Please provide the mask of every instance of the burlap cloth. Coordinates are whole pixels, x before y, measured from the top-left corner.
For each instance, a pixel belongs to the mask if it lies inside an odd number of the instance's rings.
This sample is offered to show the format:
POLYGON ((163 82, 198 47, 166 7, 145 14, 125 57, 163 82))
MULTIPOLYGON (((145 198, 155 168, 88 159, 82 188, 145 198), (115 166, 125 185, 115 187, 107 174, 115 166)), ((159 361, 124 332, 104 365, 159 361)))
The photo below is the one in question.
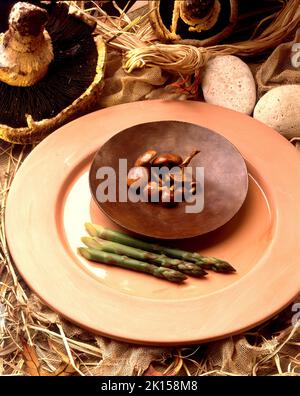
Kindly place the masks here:
POLYGON ((159 67, 154 67, 138 70, 136 70, 130 74, 126 73, 122 67, 122 58, 119 52, 115 51, 109 51, 106 67, 106 80, 100 104, 101 107, 107 107, 123 103, 133 102, 138 100, 163 99, 186 99, 187 95, 183 92, 179 92, 173 85, 176 80, 176 77, 163 73, 159 67))
MULTIPOLYGON (((26 338, 29 345, 33 344, 36 355, 42 367, 48 372, 54 372, 66 358, 76 369, 71 367, 70 374, 99 375, 127 375, 156 374, 163 372, 168 366, 167 374, 224 375, 264 375, 275 374, 296 375, 300 373, 299 356, 300 334, 299 327, 292 326, 292 320, 300 306, 293 304, 279 315, 258 328, 244 334, 199 346, 194 346, 183 348, 167 348, 134 346, 91 334, 66 321, 48 308, 31 292, 20 278, 14 279, 13 270, 8 267, 4 252, 5 248, 2 242, 1 247, 2 259, 0 269, 0 290, 2 290, 2 299, 0 307, 0 374, 20 372, 32 375, 36 373, 27 361, 20 347, 19 336, 26 338), (22 364, 18 360, 19 369, 12 368, 12 363, 19 353, 23 356, 22 364), (156 367, 155 371, 151 363, 156 367)), ((106 84, 100 106, 104 107, 136 100, 159 98, 185 99, 189 95, 172 85, 177 78, 164 74, 158 67, 139 70, 129 75, 121 69, 121 59, 118 53, 111 52, 107 64, 106 84)), ((258 86, 261 93, 266 91, 275 85, 300 81, 299 71, 295 72, 288 67, 287 53, 290 51, 291 43, 281 45, 261 67, 257 75, 258 86)), ((2 142, 0 146, 0 171, 2 188, 9 176, 7 172, 8 159, 13 155, 17 157, 21 149, 2 142)))
MULTIPOLYGON (((258 70, 256 76, 258 91, 258 96, 261 97, 265 93, 271 89, 281 85, 292 84, 300 84, 300 68, 293 65, 292 61, 292 57, 296 50, 295 44, 300 52, 300 30, 299 28, 293 41, 287 43, 283 43, 275 49, 271 55, 261 66, 258 70)), ((300 55, 297 59, 300 60, 300 55)))

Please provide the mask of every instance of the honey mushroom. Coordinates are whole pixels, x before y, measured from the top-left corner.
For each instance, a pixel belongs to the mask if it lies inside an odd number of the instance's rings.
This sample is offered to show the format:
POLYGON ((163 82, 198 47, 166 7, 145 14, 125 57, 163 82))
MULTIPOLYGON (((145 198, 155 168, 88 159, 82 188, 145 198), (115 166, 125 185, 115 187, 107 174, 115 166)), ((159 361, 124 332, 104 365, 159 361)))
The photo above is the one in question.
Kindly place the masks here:
POLYGON ((135 166, 129 170, 127 177, 127 184, 129 187, 134 183, 138 181, 139 181, 142 186, 146 185, 148 183, 149 177, 149 172, 147 168, 139 166, 135 166))
POLYGON ((143 190, 143 194, 144 198, 150 202, 159 202, 160 200, 162 188, 157 182, 153 181, 151 181, 146 184, 143 190))
POLYGON ((143 196, 148 201, 161 203, 165 206, 173 206, 175 203, 182 202, 188 192, 193 195, 195 195, 197 183, 191 175, 186 175, 183 170, 200 151, 199 150, 195 150, 183 160, 182 157, 176 154, 168 152, 158 154, 154 149, 149 149, 138 157, 134 164, 135 166, 128 171, 127 184, 129 187, 134 183, 139 181, 143 196), (152 165, 156 168, 160 168, 165 167, 170 169, 177 166, 179 169, 169 175, 165 174, 162 178, 155 172, 153 172, 152 165), (149 181, 150 175, 151 171, 151 181, 149 181))
POLYGON ((156 151, 151 149, 152 150, 148 150, 138 157, 134 164, 134 166, 142 166, 147 167, 151 166, 152 162, 155 158, 157 154, 157 152, 156 151))
POLYGON ((175 204, 175 200, 174 189, 172 186, 171 188, 163 187, 162 189, 161 200, 163 205, 166 206, 172 206, 175 204))
POLYGON ((167 167, 179 166, 182 162, 182 157, 178 155, 171 153, 164 153, 157 155, 153 162, 153 166, 160 167, 166 166, 167 167))
POLYGON ((177 202, 182 202, 184 199, 188 191, 184 186, 180 186, 174 189, 174 201, 177 202))

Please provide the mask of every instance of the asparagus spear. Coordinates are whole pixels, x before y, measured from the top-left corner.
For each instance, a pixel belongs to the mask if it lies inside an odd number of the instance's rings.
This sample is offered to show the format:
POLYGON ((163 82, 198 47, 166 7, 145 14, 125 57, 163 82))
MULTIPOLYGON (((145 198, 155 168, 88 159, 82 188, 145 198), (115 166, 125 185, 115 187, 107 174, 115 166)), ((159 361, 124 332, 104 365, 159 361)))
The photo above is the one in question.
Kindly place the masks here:
POLYGON ((227 273, 231 273, 236 272, 235 268, 231 266, 228 262, 212 257, 201 256, 200 255, 201 259, 196 259, 193 261, 194 260, 190 260, 197 265, 200 265, 202 268, 213 271, 226 274, 227 273))
POLYGON ((78 247, 78 253, 84 257, 89 260, 121 267, 124 268, 150 274, 158 278, 161 278, 172 282, 179 283, 187 279, 187 276, 178 271, 164 267, 160 267, 144 262, 123 256, 112 253, 108 253, 98 249, 78 247))
POLYGON ((84 237, 81 239, 84 244, 90 248, 97 249, 110 253, 114 253, 119 255, 123 255, 142 261, 150 262, 151 263, 162 266, 166 268, 171 268, 179 271, 191 276, 201 277, 207 274, 206 271, 196 264, 187 262, 181 260, 169 258, 167 256, 154 253, 132 247, 114 242, 101 240, 96 237, 84 237))
POLYGON ((166 256, 192 262, 202 267, 202 268, 224 273, 230 273, 236 271, 230 264, 222 260, 212 257, 203 256, 197 253, 182 250, 163 246, 143 241, 120 232, 108 229, 100 225, 88 223, 84 224, 88 233, 92 236, 119 243, 125 245, 148 251, 166 255, 166 256))

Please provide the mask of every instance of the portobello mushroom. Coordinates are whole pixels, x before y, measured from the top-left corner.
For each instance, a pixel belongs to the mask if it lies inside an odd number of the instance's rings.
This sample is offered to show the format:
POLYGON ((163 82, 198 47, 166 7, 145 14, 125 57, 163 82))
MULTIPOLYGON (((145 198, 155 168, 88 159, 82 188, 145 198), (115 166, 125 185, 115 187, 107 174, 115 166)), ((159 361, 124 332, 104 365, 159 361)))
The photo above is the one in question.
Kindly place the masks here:
POLYGON ((250 41, 259 24, 261 29, 267 26, 276 14, 281 10, 285 3, 281 0, 253 0, 249 1, 241 0, 170 0, 166 1, 160 0, 149 0, 149 7, 151 11, 149 17, 153 27, 159 39, 165 42, 184 44, 188 44, 200 47, 210 46, 221 43, 233 43, 248 40, 250 41))
POLYGON ((237 21, 238 11, 237 0, 171 0, 167 2, 160 0, 149 0, 149 7, 152 11, 149 15, 152 25, 159 38, 163 41, 200 46, 204 46, 213 45, 230 35, 237 21))
POLYGON ((69 8, 66 4, 61 4, 42 2, 37 5, 29 2, 18 2, 13 5, 9 15, 8 30, 0 34, 0 138, 13 143, 22 144, 36 143, 55 129, 77 117, 95 109, 98 99, 103 87, 103 76, 106 51, 104 43, 100 36, 93 38, 95 22, 87 18, 77 10, 69 8))

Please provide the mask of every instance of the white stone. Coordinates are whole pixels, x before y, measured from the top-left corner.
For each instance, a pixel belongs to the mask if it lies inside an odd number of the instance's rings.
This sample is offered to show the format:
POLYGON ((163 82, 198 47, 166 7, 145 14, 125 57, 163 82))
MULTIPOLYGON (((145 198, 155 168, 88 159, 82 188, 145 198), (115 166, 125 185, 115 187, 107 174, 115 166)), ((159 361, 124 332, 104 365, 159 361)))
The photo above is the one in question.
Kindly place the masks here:
POLYGON ((210 60, 207 64, 204 71, 202 82, 203 95, 206 102, 212 104, 222 106, 237 111, 248 114, 252 114, 256 101, 256 85, 251 71, 247 64, 246 64, 237 57, 229 55, 224 56, 218 56, 210 60))
POLYGON ((254 118, 266 124, 279 132, 286 137, 289 138, 300 136, 300 85, 284 85, 272 89, 263 96, 258 102, 254 110, 254 118))

